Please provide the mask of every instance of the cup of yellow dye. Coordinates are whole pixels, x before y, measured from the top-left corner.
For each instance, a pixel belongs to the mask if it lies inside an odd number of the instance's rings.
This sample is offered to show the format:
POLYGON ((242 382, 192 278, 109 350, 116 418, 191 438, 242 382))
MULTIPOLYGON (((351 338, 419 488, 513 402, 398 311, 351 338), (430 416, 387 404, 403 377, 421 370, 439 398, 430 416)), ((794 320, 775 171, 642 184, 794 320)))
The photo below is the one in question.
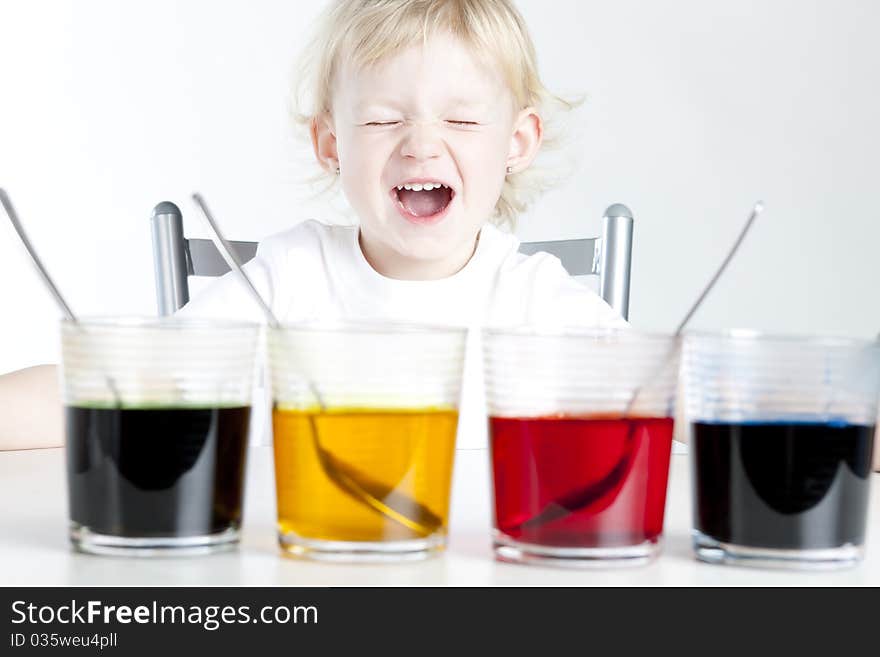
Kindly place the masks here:
POLYGON ((445 549, 451 484, 465 346, 466 329, 403 324, 345 323, 328 325, 294 324, 269 330, 269 360, 272 374, 274 451, 280 548, 291 555, 318 560, 357 561, 393 561, 422 559, 445 549))

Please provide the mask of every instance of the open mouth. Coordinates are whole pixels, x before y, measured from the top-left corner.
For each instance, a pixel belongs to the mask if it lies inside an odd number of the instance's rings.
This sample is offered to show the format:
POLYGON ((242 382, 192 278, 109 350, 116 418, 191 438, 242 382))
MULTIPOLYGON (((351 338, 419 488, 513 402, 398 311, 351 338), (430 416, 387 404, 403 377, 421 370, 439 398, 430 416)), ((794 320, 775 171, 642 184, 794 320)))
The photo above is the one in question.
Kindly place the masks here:
POLYGON ((433 181, 414 183, 404 183, 391 190, 393 198, 396 202, 399 210, 407 219, 418 222, 425 223, 437 220, 442 217, 454 198, 455 193, 453 189, 445 184, 433 181))

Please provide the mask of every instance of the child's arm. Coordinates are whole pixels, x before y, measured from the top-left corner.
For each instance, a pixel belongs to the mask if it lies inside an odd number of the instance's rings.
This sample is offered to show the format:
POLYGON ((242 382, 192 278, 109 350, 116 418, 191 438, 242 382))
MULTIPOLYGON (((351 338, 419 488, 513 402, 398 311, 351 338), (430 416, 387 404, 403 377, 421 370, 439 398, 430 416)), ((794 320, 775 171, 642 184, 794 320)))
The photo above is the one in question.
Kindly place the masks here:
POLYGON ((0 450, 25 449, 63 446, 64 434, 56 365, 42 365, 12 372, 0 377, 0 450))

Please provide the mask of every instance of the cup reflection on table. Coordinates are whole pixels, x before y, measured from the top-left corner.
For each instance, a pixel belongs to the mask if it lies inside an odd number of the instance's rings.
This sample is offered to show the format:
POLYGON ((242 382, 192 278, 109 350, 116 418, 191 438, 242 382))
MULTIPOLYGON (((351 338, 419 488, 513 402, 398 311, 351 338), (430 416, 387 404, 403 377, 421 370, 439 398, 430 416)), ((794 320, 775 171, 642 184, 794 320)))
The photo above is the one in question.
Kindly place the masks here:
POLYGON ((274 400, 273 421, 279 543, 291 555, 320 560, 373 561, 421 559, 445 548, 466 330, 401 324, 346 323, 334 325, 300 324, 269 330, 269 348, 274 400))
POLYGON ((233 546, 239 541, 254 363, 259 326, 245 323, 120 318, 62 322, 62 387, 66 419, 67 465, 71 541, 76 549, 90 553, 137 556, 209 552, 233 546))
POLYGON ((706 562, 773 567, 826 568, 852 565, 863 557, 880 373, 880 344, 868 341, 773 336, 741 331, 688 336, 685 349, 686 407, 690 423, 693 494, 693 544, 697 557, 706 562))
POLYGON ((547 332, 489 330, 484 332, 485 375, 490 421, 490 441, 494 487, 495 522, 494 539, 496 557, 503 561, 544 563, 574 567, 642 564, 652 559, 660 550, 673 429, 673 413, 678 364, 677 342, 673 337, 643 334, 630 330, 547 332))

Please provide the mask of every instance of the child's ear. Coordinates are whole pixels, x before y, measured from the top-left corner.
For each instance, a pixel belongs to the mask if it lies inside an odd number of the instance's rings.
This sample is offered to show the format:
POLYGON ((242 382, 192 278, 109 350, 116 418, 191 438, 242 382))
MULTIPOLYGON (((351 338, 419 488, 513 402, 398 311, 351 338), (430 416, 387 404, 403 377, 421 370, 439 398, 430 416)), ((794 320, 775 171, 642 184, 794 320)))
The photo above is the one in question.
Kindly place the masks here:
POLYGON ((339 162, 337 148, 337 142, 332 117, 325 111, 312 118, 310 129, 314 153, 320 165, 329 172, 334 173, 339 169, 339 162))
POLYGON ((535 107, 527 107, 519 112, 514 123, 514 130, 511 137, 510 148, 507 160, 508 173, 513 173, 523 170, 529 166, 537 154, 543 140, 543 122, 535 107))

